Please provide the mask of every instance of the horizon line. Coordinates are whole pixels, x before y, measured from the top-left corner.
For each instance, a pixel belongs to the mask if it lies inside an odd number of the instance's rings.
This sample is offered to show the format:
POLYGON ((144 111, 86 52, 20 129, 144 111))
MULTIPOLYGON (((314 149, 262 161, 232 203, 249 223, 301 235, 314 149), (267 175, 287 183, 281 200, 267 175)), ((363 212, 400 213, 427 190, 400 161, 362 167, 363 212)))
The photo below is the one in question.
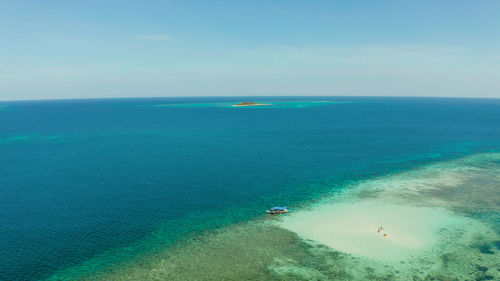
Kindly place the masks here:
POLYGON ((308 97, 312 98, 317 97, 325 97, 348 98, 413 98, 450 99, 500 99, 500 97, 488 97, 458 96, 395 96, 373 95, 351 95, 347 96, 339 95, 315 95, 311 96, 293 95, 281 95, 277 96, 269 95, 259 95, 255 96, 251 95, 235 96, 225 96, 221 95, 219 96, 216 95, 212 96, 170 96, 130 97, 79 97, 57 98, 24 99, 4 100, 0 98, 0 103, 11 102, 19 102, 42 101, 60 101, 83 100, 110 100, 141 99, 151 99, 174 98, 184 98, 188 99, 193 98, 276 98, 299 97, 308 97))

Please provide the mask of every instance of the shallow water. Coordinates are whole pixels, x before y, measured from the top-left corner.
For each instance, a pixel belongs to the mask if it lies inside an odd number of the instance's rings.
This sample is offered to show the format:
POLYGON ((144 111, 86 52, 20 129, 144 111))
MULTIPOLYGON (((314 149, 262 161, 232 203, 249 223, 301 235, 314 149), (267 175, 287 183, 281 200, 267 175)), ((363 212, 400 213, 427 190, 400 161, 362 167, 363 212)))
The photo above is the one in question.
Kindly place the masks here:
MULTIPOLYGON (((262 218, 200 235, 191 240, 144 258, 135 263, 123 265, 87 278, 92 281, 96 278, 106 280, 340 280, 498 280, 500 276, 499 220, 490 221, 481 217, 467 215, 459 206, 469 206, 469 202, 447 198, 443 199, 428 192, 453 188, 458 190, 474 187, 471 183, 488 181, 489 185, 475 186, 476 198, 489 196, 481 191, 500 186, 500 180, 497 175, 500 171, 500 154, 481 154, 462 159, 432 165, 402 173, 363 181, 336 192, 331 196, 286 216, 262 218), (365 255, 362 251, 370 249, 359 246, 360 254, 328 247, 321 243, 306 239, 299 234, 310 230, 296 225, 301 219, 301 214, 316 210, 320 212, 308 214, 308 219, 314 220, 316 216, 321 216, 333 206, 353 202, 353 206, 369 211, 364 204, 374 198, 389 205, 395 204, 420 208, 435 208, 434 218, 423 215, 423 221, 413 221, 408 223, 422 223, 423 227, 437 219, 440 225, 430 227, 430 237, 420 237, 422 233, 415 234, 415 238, 430 239, 424 245, 414 244, 409 245, 422 249, 405 253, 388 251, 389 259, 376 255, 365 255), (460 175, 467 180, 448 181, 450 175, 460 175), (286 229, 291 225, 297 226, 299 235, 286 229), (366 192, 377 194, 367 199, 366 192)), ((499 214, 499 196, 491 200, 496 205, 488 207, 488 212, 499 214)), ((392 237, 399 234, 386 226, 386 230, 392 237)), ((62 274, 51 279, 66 279, 62 274)), ((398 214, 409 219, 412 214, 398 214)), ((340 207, 335 215, 343 215, 340 207)), ((375 226, 372 235, 377 236, 375 226)), ((376 250, 383 251, 383 247, 376 250)))
MULTIPOLYGON (((272 224, 261 223, 263 210, 275 205, 286 205, 296 210, 306 209, 332 194, 385 175, 391 175, 445 160, 488 151, 497 151, 500 147, 500 101, 467 99, 343 98, 275 98, 249 99, 261 102, 284 102, 289 105, 273 108, 227 108, 216 106, 167 107, 156 106, 163 104, 235 104, 241 99, 147 99, 9 102, 0 113, 0 187, 1 223, 0 280, 19 280, 59 279, 68 280, 124 277, 121 273, 136 269, 130 276, 152 277, 150 269, 164 270, 155 264, 163 262, 172 267, 169 278, 188 279, 190 272, 199 276, 212 264, 221 270, 211 271, 215 276, 232 278, 240 272, 247 272, 249 278, 272 277, 287 279, 317 279, 334 276, 346 279, 356 276, 384 276, 392 273, 374 265, 371 273, 363 269, 346 270, 342 265, 358 258, 304 241, 296 234, 272 224), (246 253, 233 268, 228 270, 226 252, 236 256, 234 248, 246 253), (288 106, 294 102, 325 101, 319 106, 288 106), (204 260, 193 258, 203 250, 204 260), (249 244, 238 246, 244 238, 249 244), (218 242, 228 246, 221 249, 218 242)), ((456 203, 471 198, 473 204, 450 203, 446 209, 459 215, 492 223, 498 220, 496 197, 498 189, 487 176, 467 183, 482 188, 487 197, 479 197, 462 184, 459 193, 445 188, 426 190, 425 194, 437 204, 449 197, 456 203)), ((481 237, 477 248, 486 253, 495 252, 497 244, 484 244, 481 237)), ((458 173, 446 178, 434 169, 433 178, 466 182, 458 173)), ((423 195, 408 192, 397 200, 405 201, 423 195)), ((366 190, 361 196, 372 199, 381 192, 366 190)), ((473 161, 476 169, 496 164, 473 161)), ((483 275, 492 275, 489 268, 483 275)))
POLYGON ((411 279, 428 280, 433 278, 448 280, 499 280, 500 249, 494 249, 500 240, 500 177, 500 154, 496 153, 479 154, 456 160, 430 165, 417 169, 360 183, 343 193, 315 204, 312 211, 306 211, 284 218, 283 227, 296 231, 300 235, 328 245, 333 249, 363 259, 362 266, 370 265, 370 268, 387 269, 396 279, 405 280, 411 279), (347 225, 341 223, 346 219, 338 216, 348 216, 351 221, 347 225), (334 227, 336 232, 330 232, 330 237, 321 234, 328 234, 328 227, 334 227), (378 234, 376 230, 378 225, 383 225, 384 229, 378 234), (313 229, 322 224, 326 229, 313 229), (308 224, 310 220, 316 221, 316 225, 308 224))

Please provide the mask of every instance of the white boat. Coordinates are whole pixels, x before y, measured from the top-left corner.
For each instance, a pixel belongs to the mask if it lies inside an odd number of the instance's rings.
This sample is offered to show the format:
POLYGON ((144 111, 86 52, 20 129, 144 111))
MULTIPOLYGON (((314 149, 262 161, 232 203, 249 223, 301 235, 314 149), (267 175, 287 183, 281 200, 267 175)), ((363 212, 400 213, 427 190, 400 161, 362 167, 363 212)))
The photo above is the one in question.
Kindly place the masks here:
POLYGON ((289 210, 285 207, 272 207, 271 209, 266 211, 267 214, 273 214, 271 215, 278 214, 285 214, 289 212, 289 210))

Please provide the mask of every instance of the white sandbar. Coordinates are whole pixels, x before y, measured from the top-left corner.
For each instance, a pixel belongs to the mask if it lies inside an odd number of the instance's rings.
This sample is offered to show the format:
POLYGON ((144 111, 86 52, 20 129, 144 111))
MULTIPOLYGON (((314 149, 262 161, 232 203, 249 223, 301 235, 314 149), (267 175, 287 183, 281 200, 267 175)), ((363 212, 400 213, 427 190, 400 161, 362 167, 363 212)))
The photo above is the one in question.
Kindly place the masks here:
POLYGON ((326 245, 341 252, 372 258, 387 260, 400 260, 432 246, 435 242, 435 234, 443 227, 453 224, 463 224, 460 218, 442 209, 426 207, 414 207, 381 202, 377 200, 364 200, 356 202, 338 202, 334 204, 324 204, 311 211, 302 211, 284 218, 281 227, 292 231, 303 237, 326 245), (384 227, 378 234, 377 230, 380 226, 384 227))

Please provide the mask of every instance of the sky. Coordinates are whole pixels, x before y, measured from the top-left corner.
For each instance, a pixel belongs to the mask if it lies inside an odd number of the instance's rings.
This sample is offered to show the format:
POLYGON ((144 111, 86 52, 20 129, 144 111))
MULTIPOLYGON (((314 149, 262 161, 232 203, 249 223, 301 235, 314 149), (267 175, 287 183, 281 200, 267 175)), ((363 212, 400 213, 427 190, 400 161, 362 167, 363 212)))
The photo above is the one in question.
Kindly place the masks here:
POLYGON ((0 100, 130 97, 192 96, 371 96, 500 97, 500 0, 486 0, 348 1, 255 0, 251 1, 188 0, 140 1, 116 0, 58 1, 0 0, 0 100))

